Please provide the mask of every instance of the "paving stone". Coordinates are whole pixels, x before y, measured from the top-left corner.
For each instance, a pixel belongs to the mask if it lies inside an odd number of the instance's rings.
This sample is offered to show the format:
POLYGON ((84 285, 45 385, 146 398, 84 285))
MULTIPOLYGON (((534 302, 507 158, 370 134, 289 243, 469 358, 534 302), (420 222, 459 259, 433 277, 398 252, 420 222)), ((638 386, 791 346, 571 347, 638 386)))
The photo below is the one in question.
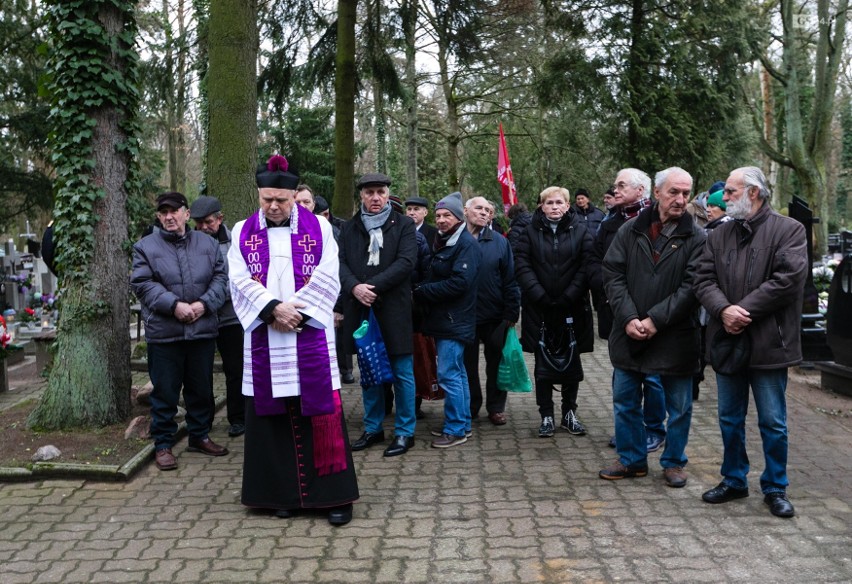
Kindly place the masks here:
MULTIPOLYGON (((417 424, 415 448, 401 458, 384 459, 379 447, 353 454, 363 499, 356 503, 353 523, 333 529, 320 514, 282 520, 243 508, 239 501, 244 440, 226 438, 227 421, 218 415, 211 435, 231 450, 228 456, 212 458, 186 452, 185 439, 175 447, 180 468, 169 474, 148 466, 127 483, 55 480, 21 484, 0 484, 0 582, 346 582, 405 582, 420 583, 756 581, 769 582, 852 581, 852 495, 852 421, 812 410, 788 388, 791 497, 798 514, 792 521, 771 517, 758 489, 763 460, 753 405, 748 418, 747 449, 752 462, 750 498, 723 505, 706 505, 700 495, 718 483, 722 449, 716 412, 715 384, 711 378, 702 384, 701 400, 695 404, 689 445, 688 486, 672 490, 662 483, 658 452, 649 455, 649 477, 612 482, 599 479, 596 473, 616 457, 606 444, 612 432, 611 371, 604 346, 599 342, 596 353, 583 356, 587 377, 581 384, 579 414, 590 433, 578 438, 559 431, 553 439, 537 438, 538 417, 534 394, 509 395, 509 424, 497 427, 480 418, 468 443, 444 451, 430 448, 429 428, 441 426, 443 403, 424 403, 427 420, 417 424)), ((341 394, 352 438, 361 434, 361 389, 347 386, 341 394)))

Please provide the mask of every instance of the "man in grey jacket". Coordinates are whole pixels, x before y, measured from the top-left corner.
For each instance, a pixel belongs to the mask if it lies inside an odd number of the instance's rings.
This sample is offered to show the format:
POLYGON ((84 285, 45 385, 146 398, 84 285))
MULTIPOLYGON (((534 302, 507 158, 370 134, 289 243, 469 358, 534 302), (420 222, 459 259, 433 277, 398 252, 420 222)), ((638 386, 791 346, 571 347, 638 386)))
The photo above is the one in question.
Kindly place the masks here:
POLYGON ((157 217, 162 225, 134 245, 131 286, 141 305, 148 351, 149 374, 153 385, 151 397, 151 435, 155 444, 155 462, 160 470, 172 470, 178 466, 172 451, 178 424, 174 420, 182 386, 187 411, 186 420, 189 437, 187 450, 213 456, 223 456, 229 452, 211 440, 208 435, 213 416, 212 369, 218 326, 217 312, 224 302, 227 282, 224 261, 217 242, 205 234, 186 229, 189 212, 184 194, 168 191, 157 197, 157 217))
MULTIPOLYGON (((227 417, 229 424, 228 435, 233 438, 245 434, 245 399, 242 393, 243 355, 243 329, 235 313, 228 288, 226 286, 226 299, 218 313, 219 322, 216 343, 222 362, 222 366, 226 381, 226 401, 227 417)), ((218 242, 220 251, 225 261, 225 271, 228 271, 227 256, 231 243, 231 233, 225 224, 220 202, 217 198, 210 196, 201 196, 192 203, 190 214, 195 223, 196 229, 210 235, 218 242)))
POLYGON ((794 516, 794 508, 786 496, 788 443, 785 394, 789 367, 802 361, 800 332, 804 284, 808 271, 807 242, 803 225, 774 211, 769 204, 770 193, 764 174, 757 167, 744 167, 732 171, 725 184, 723 199, 727 206, 727 214, 734 219, 719 226, 710 233, 696 274, 695 293, 710 317, 707 328, 708 359, 717 371, 718 410, 724 450, 721 472, 724 478, 719 485, 703 494, 704 502, 717 504, 749 496, 747 478, 749 463, 745 441, 745 421, 749 400, 749 385, 753 393, 764 452, 765 466, 760 482, 765 501, 773 515, 786 518, 794 516), (720 357, 713 354, 712 346, 722 344, 725 335, 746 335, 752 348, 747 364, 739 371, 720 373, 720 357))

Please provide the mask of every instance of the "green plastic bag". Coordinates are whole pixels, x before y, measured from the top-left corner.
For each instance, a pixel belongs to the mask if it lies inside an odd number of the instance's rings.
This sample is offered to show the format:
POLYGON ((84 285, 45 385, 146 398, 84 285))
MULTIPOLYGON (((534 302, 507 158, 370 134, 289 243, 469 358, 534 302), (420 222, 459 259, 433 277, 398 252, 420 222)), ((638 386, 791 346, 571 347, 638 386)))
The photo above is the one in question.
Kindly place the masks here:
POLYGON ((499 390, 510 392, 532 392, 532 384, 527 369, 522 349, 514 328, 510 327, 507 332, 497 376, 497 386, 499 390))

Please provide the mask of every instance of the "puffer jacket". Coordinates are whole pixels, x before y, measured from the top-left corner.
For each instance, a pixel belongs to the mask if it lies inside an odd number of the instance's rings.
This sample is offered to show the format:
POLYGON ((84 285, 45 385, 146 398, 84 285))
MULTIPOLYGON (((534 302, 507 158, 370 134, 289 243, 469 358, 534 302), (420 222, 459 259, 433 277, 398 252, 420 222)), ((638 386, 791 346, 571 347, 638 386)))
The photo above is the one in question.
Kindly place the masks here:
POLYGON ((477 292, 477 276, 481 259, 481 252, 475 239, 462 225, 457 239, 453 245, 446 245, 440 249, 433 249, 433 255, 426 280, 414 288, 414 300, 426 310, 422 325, 422 333, 436 338, 457 340, 467 344, 475 340, 477 292))
POLYGON ((613 326, 608 340, 610 359, 614 367, 645 374, 690 375, 697 373, 699 365, 699 339, 698 304, 692 289, 697 267, 706 237, 704 232, 686 212, 678 221, 678 225, 656 263, 653 259, 653 248, 648 234, 652 221, 658 217, 658 205, 655 204, 624 224, 617 233, 603 260, 603 284, 613 312, 613 326), (626 336, 625 327, 631 320, 650 317, 658 331, 650 340, 637 341, 626 336))
POLYGON ((695 284, 695 293, 709 315, 707 333, 708 345, 721 326, 721 311, 734 303, 748 311, 752 320, 743 333, 750 336, 752 350, 750 367, 757 369, 783 368, 798 364, 802 360, 800 335, 804 285, 808 270, 807 241, 804 227, 799 221, 780 215, 766 202, 754 216, 744 221, 729 221, 719 226, 710 233, 698 267, 695 284))
POLYGON ((522 295, 522 332, 521 341, 524 351, 534 353, 541 336, 541 326, 543 319, 552 329, 563 323, 567 317, 573 317, 579 352, 591 352, 593 348, 593 321, 588 296, 588 279, 587 264, 592 250, 592 236, 584 224, 571 209, 564 214, 554 233, 542 210, 538 208, 534 212, 531 223, 521 232, 515 251, 515 273, 522 295))
POLYGON ((146 341, 151 344, 214 338, 218 336, 218 311, 225 301, 227 284, 225 265, 217 240, 202 232, 189 230, 181 237, 160 229, 155 229, 153 233, 143 238, 134 245, 131 287, 141 305, 141 312, 145 327, 146 341), (179 301, 190 303, 200 300, 206 307, 204 315, 189 325, 175 319, 174 310, 179 301))

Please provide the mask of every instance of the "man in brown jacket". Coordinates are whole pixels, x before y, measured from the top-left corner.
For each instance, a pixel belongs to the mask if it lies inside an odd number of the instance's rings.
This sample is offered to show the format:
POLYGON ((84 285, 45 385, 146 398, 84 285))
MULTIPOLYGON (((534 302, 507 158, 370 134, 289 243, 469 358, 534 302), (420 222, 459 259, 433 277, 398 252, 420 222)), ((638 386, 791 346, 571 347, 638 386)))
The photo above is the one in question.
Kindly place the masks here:
POLYGON ((735 169, 726 180, 724 195, 728 215, 735 219, 720 226, 709 234, 695 281, 695 293, 710 317, 707 330, 708 360, 717 372, 718 410, 724 450, 721 472, 724 478, 719 485, 703 494, 704 502, 715 504, 749 496, 747 477, 749 466, 745 438, 745 420, 749 399, 749 385, 754 396, 765 459, 765 468, 760 481, 764 499, 772 514, 781 517, 792 517, 795 509, 786 497, 788 444, 785 394, 789 367, 801 362, 800 327, 804 284, 808 267, 805 229, 801 224, 774 211, 768 201, 770 194, 764 174, 756 166, 735 169), (714 350, 733 339, 724 335, 746 335, 752 348, 749 359, 736 371, 732 371, 714 350))

